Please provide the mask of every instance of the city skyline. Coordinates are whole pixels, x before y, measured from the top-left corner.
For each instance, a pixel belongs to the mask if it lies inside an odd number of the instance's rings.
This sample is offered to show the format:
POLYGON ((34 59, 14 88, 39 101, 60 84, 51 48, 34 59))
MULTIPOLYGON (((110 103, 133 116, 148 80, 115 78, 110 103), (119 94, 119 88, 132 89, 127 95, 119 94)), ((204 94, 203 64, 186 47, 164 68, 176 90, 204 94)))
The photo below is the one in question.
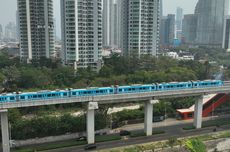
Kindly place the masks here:
MULTIPOLYGON (((185 3, 184 2, 183 0, 174 0, 173 2, 170 0, 163 0, 163 14, 164 16, 168 14, 175 14, 176 12, 176 8, 179 7, 183 8, 184 10, 184 14, 189 14, 194 12, 195 6, 198 0, 191 0, 185 3)), ((0 2, 5 4, 0 6, 0 14, 8 14, 6 18, 4 15, 0 15, 0 25, 1 23, 4 27, 9 22, 16 22, 16 12, 17 4, 15 0, 11 0, 3 1, 5 0, 0 0, 0 2), (11 9, 8 8, 10 7, 11 9)), ((54 18, 56 19, 57 29, 57 36, 60 37, 61 35, 61 26, 60 22, 61 18, 60 11, 60 1, 58 0, 54 0, 54 18)))

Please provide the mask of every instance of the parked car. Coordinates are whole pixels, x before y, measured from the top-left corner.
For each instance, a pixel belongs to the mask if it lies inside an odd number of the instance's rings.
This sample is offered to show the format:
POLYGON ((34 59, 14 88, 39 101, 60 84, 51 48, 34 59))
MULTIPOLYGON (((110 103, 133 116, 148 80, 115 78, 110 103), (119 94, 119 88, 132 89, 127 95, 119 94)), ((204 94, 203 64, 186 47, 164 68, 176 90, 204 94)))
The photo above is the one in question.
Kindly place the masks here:
POLYGON ((120 132, 120 136, 126 136, 130 135, 130 132, 126 130, 121 130, 120 132))
POLYGON ((86 136, 82 136, 78 138, 77 137, 77 141, 83 141, 87 140, 87 137, 86 136))
POLYGON ((96 144, 90 144, 86 145, 84 149, 86 150, 90 150, 95 149, 97 148, 96 144))

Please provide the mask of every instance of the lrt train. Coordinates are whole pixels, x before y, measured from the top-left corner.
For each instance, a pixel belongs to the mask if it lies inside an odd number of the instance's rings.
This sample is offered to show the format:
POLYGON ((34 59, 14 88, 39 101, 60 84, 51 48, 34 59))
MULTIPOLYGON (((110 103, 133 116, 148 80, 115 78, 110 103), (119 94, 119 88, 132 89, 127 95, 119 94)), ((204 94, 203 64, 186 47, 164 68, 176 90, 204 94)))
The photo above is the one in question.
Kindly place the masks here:
POLYGON ((100 95, 121 94, 130 93, 147 92, 160 91, 177 90, 186 89, 199 88, 216 87, 223 86, 223 81, 219 80, 206 80, 204 81, 194 81, 182 82, 160 83, 148 84, 142 85, 120 86, 116 86, 97 88, 75 89, 58 90, 54 91, 45 90, 37 92, 14 93, 5 94, 1 94, 0 97, 0 103, 11 102, 29 101, 34 100, 46 100, 58 98, 78 97, 85 96, 96 96, 100 95))

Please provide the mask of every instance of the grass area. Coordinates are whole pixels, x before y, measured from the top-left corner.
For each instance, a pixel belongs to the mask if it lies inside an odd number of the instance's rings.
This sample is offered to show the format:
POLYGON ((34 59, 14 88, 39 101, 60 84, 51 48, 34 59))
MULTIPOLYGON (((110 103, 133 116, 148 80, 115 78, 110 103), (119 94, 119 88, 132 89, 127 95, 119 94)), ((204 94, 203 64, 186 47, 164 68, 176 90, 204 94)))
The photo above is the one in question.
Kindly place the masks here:
MULTIPOLYGON (((203 123, 202 128, 212 127, 216 126, 217 127, 225 125, 229 125, 230 123, 229 119, 221 119, 217 120, 213 120, 207 121, 203 123)), ((182 128, 184 129, 182 130, 190 130, 197 129, 193 126, 187 126, 182 128)))
MULTIPOLYGON (((41 151, 55 149, 69 147, 82 145, 86 145, 87 143, 87 141, 80 141, 74 140, 71 140, 67 141, 53 143, 50 143, 42 145, 35 146, 28 148, 24 148, 26 147, 18 148, 11 151, 15 152, 28 152, 41 151)), ((96 136, 95 138, 96 142, 103 142, 110 141, 119 140, 122 138, 118 135, 104 135, 102 136, 96 136)))
POLYGON ((55 149, 67 147, 82 145, 87 144, 87 142, 85 141, 69 140, 70 141, 60 142, 54 143, 50 143, 43 145, 34 146, 29 148, 21 147, 23 148, 18 148, 11 150, 14 152, 28 152, 41 151, 55 149))
MULTIPOLYGON (((146 136, 145 132, 143 131, 133 131, 135 132, 131 132, 130 137, 132 138, 139 137, 146 136)), ((153 131, 153 135, 162 134, 163 134, 166 132, 161 130, 155 130, 157 131, 153 131)))
POLYGON ((95 139, 96 142, 104 142, 108 141, 121 140, 121 136, 117 134, 113 135, 108 135, 96 136, 95 139))

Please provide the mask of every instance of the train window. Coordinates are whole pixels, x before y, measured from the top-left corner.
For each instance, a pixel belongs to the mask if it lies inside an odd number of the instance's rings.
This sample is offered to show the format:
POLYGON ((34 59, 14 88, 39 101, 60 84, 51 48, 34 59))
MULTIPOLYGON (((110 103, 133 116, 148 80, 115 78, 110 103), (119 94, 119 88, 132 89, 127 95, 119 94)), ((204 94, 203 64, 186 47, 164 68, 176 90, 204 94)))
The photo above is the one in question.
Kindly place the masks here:
POLYGON ((47 94, 47 97, 51 97, 51 94, 47 94))
POLYGON ((131 91, 133 89, 129 88, 128 91, 131 91))
POLYGON ((120 93, 122 90, 123 89, 119 89, 120 93))
POLYGON ((20 99, 25 99, 25 96, 20 96, 20 99))
POLYGON ((67 96, 67 93, 63 93, 63 96, 67 96))
POLYGON ((37 98, 37 95, 33 95, 33 98, 37 98))
POLYGON ((42 98, 42 95, 38 95, 38 98, 42 98))
MULTIPOLYGON (((72 92, 72 95, 76 95, 76 92, 72 92)), ((63 93, 63 95, 64 95, 64 94, 63 93)))
POLYGON ((15 98, 14 97, 10 97, 10 100, 15 100, 15 98))
POLYGON ((99 93, 98 89, 96 92, 97 93, 99 93))
POLYGON ((113 90, 110 90, 110 92, 113 92, 113 90))

